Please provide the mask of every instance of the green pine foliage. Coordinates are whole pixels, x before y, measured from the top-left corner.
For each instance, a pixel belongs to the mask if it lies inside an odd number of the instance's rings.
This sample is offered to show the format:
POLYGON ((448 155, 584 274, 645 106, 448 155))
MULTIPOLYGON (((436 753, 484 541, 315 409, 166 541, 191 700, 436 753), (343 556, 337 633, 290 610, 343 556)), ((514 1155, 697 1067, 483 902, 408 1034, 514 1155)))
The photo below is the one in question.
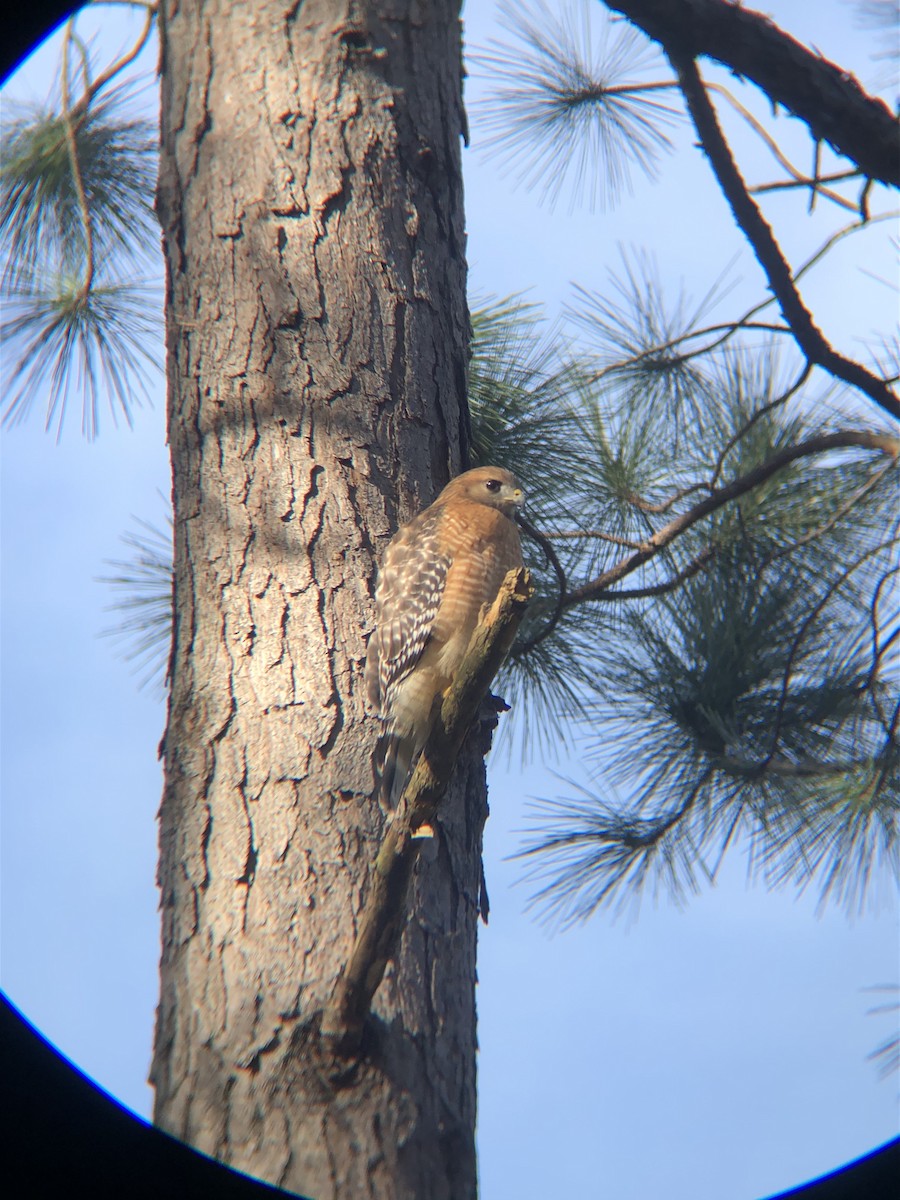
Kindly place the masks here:
POLYGON ((96 96, 91 89, 89 59, 82 47, 84 91, 79 101, 67 108, 60 96, 42 106, 7 106, 4 113, 0 167, 0 221, 3 316, 0 337, 16 349, 16 362, 7 377, 3 423, 14 424, 26 418, 36 403, 44 405, 46 426, 60 433, 71 401, 81 399, 83 434, 92 439, 98 432, 102 405, 131 424, 134 409, 149 398, 147 379, 160 368, 155 348, 161 341, 161 302, 158 225, 153 210, 158 132, 149 120, 131 115, 137 83, 119 84, 96 96))
MULTIPOLYGON (((532 806, 523 855, 539 909, 563 924, 657 891, 682 899, 714 876, 727 849, 742 846, 753 870, 774 885, 817 886, 822 897, 855 909, 898 876, 898 734, 897 443, 883 413, 807 364, 770 296, 735 318, 720 283, 698 302, 661 279, 648 250, 627 251, 608 279, 577 286, 561 324, 549 327, 538 306, 516 297, 474 304, 469 389, 472 464, 498 462, 517 472, 528 496, 523 542, 538 591, 497 686, 514 710, 507 730, 523 754, 548 755, 563 744, 584 763, 584 782, 532 806)), ((82 392, 84 432, 96 434, 102 398, 129 420, 160 333, 139 273, 158 270, 152 205, 155 131, 129 115, 125 85, 95 94, 84 54, 83 99, 34 112, 15 111, 4 123, 0 232, 3 238, 4 334, 18 350, 4 419, 17 422, 42 400, 48 424, 60 428, 71 393, 82 392)), ((587 8, 579 18, 536 4, 508 8, 510 43, 474 56, 496 87, 482 126, 526 180, 550 179, 549 193, 612 202, 642 173, 651 176, 680 114, 676 81, 658 77, 661 61, 627 24, 617 23, 595 41, 587 8)), ((171 620, 171 535, 143 525, 125 538, 130 556, 111 565, 119 622, 113 633, 147 679, 164 678, 171 620)), ((896 335, 874 333, 867 365, 893 383, 900 359, 896 335)), ((793 273, 798 280, 841 238, 886 214, 863 212, 793 273)))
POLYGON ((567 191, 572 204, 581 197, 606 207, 631 189, 635 170, 653 178, 660 154, 670 148, 668 130, 681 115, 665 96, 671 85, 660 86, 647 76, 659 61, 644 38, 624 22, 615 28, 603 20, 598 27, 592 19, 596 6, 582 5, 579 10, 537 3, 509 3, 501 6, 501 19, 513 43, 496 43, 468 57, 489 75, 497 89, 494 99, 476 109, 485 138, 484 145, 517 170, 519 178, 529 187, 540 187, 551 204, 567 191))
MULTIPOLYGON (((4 114, 0 207, 0 228, 7 243, 6 272, 14 271, 16 277, 35 278, 44 274, 48 260, 62 269, 78 270, 85 254, 84 233, 66 127, 58 102, 40 106, 9 105, 4 114)), ((119 267, 146 268, 159 253, 159 230, 153 210, 158 130, 144 118, 130 115, 136 87, 119 85, 71 117, 78 162, 91 215, 96 252, 103 261, 119 254, 119 267)))
MULTIPOLYGON (((631 904, 649 890, 682 898, 713 877, 728 847, 742 845, 752 870, 774 885, 818 886, 821 897, 855 909, 900 874, 898 756, 897 442, 883 417, 809 367, 770 298, 735 318, 718 284, 698 304, 660 279, 647 250, 628 252, 603 286, 576 286, 554 357, 530 361, 539 374, 518 375, 536 313, 507 305, 476 316, 473 424, 491 423, 491 445, 509 450, 500 460, 517 470, 517 430, 533 415, 550 470, 528 471, 529 502, 542 538, 533 548, 539 595, 500 685, 511 700, 523 752, 541 753, 533 727, 577 746, 587 781, 533 805, 523 855, 538 909, 554 923, 582 920, 604 904, 631 904), (479 330, 489 320, 510 326, 492 334, 490 375, 478 364, 479 330), (546 397, 551 380, 565 386, 550 412, 530 398, 546 397), (491 404, 493 377, 522 383, 491 404)), ((508 23, 510 41, 476 57, 494 89, 482 127, 527 179, 530 171, 582 185, 592 171, 603 178, 604 200, 616 199, 632 165, 652 174, 649 147, 662 148, 674 110, 639 112, 654 126, 655 138, 620 103, 660 104, 674 80, 648 78, 646 46, 610 34, 593 49, 590 25, 534 5, 508 23)), ((876 335, 868 359, 888 382, 897 379, 895 339, 876 335)), ((837 233, 795 273, 799 279, 841 239, 880 215, 867 214, 837 233)))
POLYGON ((104 633, 118 644, 123 658, 134 666, 142 686, 150 686, 161 694, 165 692, 171 636, 173 601, 173 532, 170 511, 166 530, 136 518, 134 528, 121 536, 129 554, 125 558, 110 560, 105 564, 114 572, 97 579, 111 590, 116 599, 109 609, 117 614, 117 620, 104 633))
POLYGON ((547 913, 564 921, 587 916, 602 902, 633 899, 648 883, 681 897, 713 874, 728 844, 744 838, 754 867, 773 883, 818 881, 823 893, 855 908, 864 900, 870 880, 892 878, 898 870, 897 710, 887 669, 897 641, 895 459, 863 448, 798 458, 732 503, 713 510, 628 578, 587 601, 558 606, 561 585, 570 594, 600 576, 704 497, 837 428, 761 348, 725 349, 703 361, 703 403, 691 394, 681 404, 681 378, 668 393, 657 360, 649 365, 648 380, 670 403, 641 403, 638 368, 630 361, 627 393, 592 372, 590 357, 559 367, 560 352, 529 360, 535 311, 508 302, 474 313, 473 408, 474 443, 510 450, 526 427, 529 454, 498 457, 522 471, 535 521, 558 556, 559 577, 535 544, 530 559, 539 584, 538 598, 499 685, 521 720, 519 745, 531 754, 567 733, 592 772, 593 786, 574 799, 536 804, 525 855, 547 913), (699 560, 702 566, 671 591, 660 590, 699 560), (549 470, 532 453, 536 436, 549 470), (490 404, 493 379, 503 383, 490 404), (489 369, 478 361, 487 348, 489 369))

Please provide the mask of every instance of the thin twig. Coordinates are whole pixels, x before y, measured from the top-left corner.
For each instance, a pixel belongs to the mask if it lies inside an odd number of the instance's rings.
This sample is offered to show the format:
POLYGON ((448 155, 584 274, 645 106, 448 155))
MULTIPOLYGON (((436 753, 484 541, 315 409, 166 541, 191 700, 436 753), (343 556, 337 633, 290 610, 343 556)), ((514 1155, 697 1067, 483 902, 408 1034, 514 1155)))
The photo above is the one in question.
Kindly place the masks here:
POLYGON ((821 162, 821 139, 816 139, 814 143, 814 158, 808 209, 809 215, 813 213, 817 196, 820 192, 830 198, 836 199, 838 203, 847 204, 841 197, 836 197, 825 188, 820 187, 819 179, 821 162))
POLYGON ((528 535, 538 542, 556 575, 559 589, 554 610, 544 627, 536 634, 515 646, 513 652, 513 657, 519 657, 547 638, 552 633, 560 618, 565 605, 568 585, 565 571, 549 539, 537 529, 520 513, 517 518, 518 522, 528 535))
POLYGON ((76 304, 84 303, 91 291, 95 271, 93 226, 79 159, 76 136, 76 118, 70 104, 69 79, 69 50, 74 38, 74 17, 67 24, 62 47, 61 76, 61 109, 73 180, 81 219, 85 254, 84 273, 76 304))
POLYGON ((157 5, 140 0, 105 0, 109 3, 121 3, 146 9, 145 23, 138 38, 132 47, 94 80, 90 80, 88 55, 85 44, 75 31, 75 15, 67 22, 62 46, 61 67, 61 115, 85 243, 85 265, 83 278, 75 304, 82 304, 91 293, 95 272, 95 257, 93 224, 78 153, 77 131, 92 101, 103 87, 135 60, 144 48, 151 34, 157 13, 157 5), (75 105, 71 103, 69 71, 70 46, 77 44, 81 55, 83 93, 75 105))
POLYGON ((760 87, 773 104, 782 105, 807 124, 814 139, 828 141, 838 152, 857 164, 865 174, 891 186, 900 186, 900 155, 898 151, 896 118, 886 103, 865 93, 853 76, 804 46, 759 13, 727 0, 605 0, 607 7, 621 13, 661 45, 667 53, 689 59, 707 55, 760 87))
POLYGON ((700 491, 711 491, 711 485, 705 482, 700 482, 681 489, 664 501, 654 503, 645 500, 635 493, 629 493, 625 498, 629 504, 646 514, 662 514, 668 511, 672 506, 688 496, 700 491))
POLYGON ((725 445, 718 456, 710 484, 714 487, 719 478, 728 454, 737 444, 753 427, 758 421, 783 404, 802 387, 812 370, 811 364, 806 362, 796 380, 782 393, 756 411, 733 437, 725 445))
POLYGON ((628 549, 638 549, 641 543, 627 538, 611 534, 601 530, 591 529, 581 530, 554 531, 546 532, 541 535, 548 540, 602 540, 628 549))
POLYGON ((675 575, 660 583, 639 588, 606 591, 593 598, 605 602, 650 598, 657 597, 671 592, 696 575, 711 561, 717 551, 716 546, 708 546, 684 568, 675 575))
MULTIPOLYGON (((794 281, 797 282, 814 266, 840 241, 853 234, 867 229, 872 225, 886 221, 896 221, 900 214, 900 210, 891 210, 871 216, 867 213, 863 213, 860 219, 840 228, 827 238, 822 244, 797 270, 794 274, 794 281)), ((775 297, 771 297, 754 311, 753 315, 775 301, 775 297)))
POLYGON ((678 74, 687 106, 702 145, 736 220, 750 243, 798 345, 808 360, 863 392, 893 417, 900 418, 900 400, 886 384, 863 365, 845 357, 834 349, 816 325, 798 292, 789 266, 772 232, 746 186, 719 125, 717 116, 693 58, 667 47, 670 60, 678 74))
MULTIPOLYGON (((709 81, 706 86, 728 101, 732 106, 767 146, 777 161, 791 175, 791 182, 778 184, 756 186, 749 189, 751 193, 770 189, 779 186, 812 186, 813 196, 818 192, 840 206, 856 212, 858 206, 841 195, 822 186, 823 180, 817 177, 811 180, 795 167, 788 159, 768 130, 762 124, 726 87, 709 81)), ((858 171, 841 173, 839 178, 846 178, 860 175, 858 171)), ((817 141, 814 145, 818 147, 821 143, 817 141)))
POLYGON ((765 462, 722 487, 713 489, 709 496, 671 521, 644 542, 640 549, 602 573, 593 580, 568 592, 563 607, 600 599, 610 586, 640 567, 694 524, 732 500, 752 490, 797 460, 835 450, 857 447, 878 451, 896 458, 900 453, 900 440, 885 434, 851 430, 820 435, 778 452, 765 462))
MULTIPOLYGON (((795 178, 775 181, 749 186, 748 191, 754 195, 786 190, 801 189, 807 190, 815 186, 815 181, 809 177, 800 174, 795 178)), ((835 193, 830 193, 819 186, 819 191, 852 211, 859 212, 859 201, 851 202, 835 193)), ((821 177, 826 180, 839 181, 862 178, 860 171, 847 171, 821 177)))
MULTIPOLYGON (((151 34, 158 9, 156 4, 144 3, 139 0, 119 0, 120 3, 127 3, 133 7, 146 8, 145 22, 140 34, 132 47, 98 76, 90 85, 85 87, 84 93, 72 110, 73 117, 77 118, 81 117, 100 90, 125 68, 135 60, 144 48, 151 34)), ((68 23, 72 26, 74 18, 68 23)))

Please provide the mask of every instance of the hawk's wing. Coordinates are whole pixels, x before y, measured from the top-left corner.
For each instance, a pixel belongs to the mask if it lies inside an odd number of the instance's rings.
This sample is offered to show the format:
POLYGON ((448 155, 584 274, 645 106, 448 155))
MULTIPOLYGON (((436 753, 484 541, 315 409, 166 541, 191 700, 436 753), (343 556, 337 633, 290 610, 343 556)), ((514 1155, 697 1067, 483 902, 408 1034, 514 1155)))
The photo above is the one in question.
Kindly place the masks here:
POLYGON ((383 714, 389 712, 389 691, 414 668, 425 648, 439 607, 452 557, 441 552, 439 530, 442 514, 440 510, 428 509, 400 530, 388 547, 376 589, 376 625, 369 642, 365 671, 367 694, 372 707, 383 714))

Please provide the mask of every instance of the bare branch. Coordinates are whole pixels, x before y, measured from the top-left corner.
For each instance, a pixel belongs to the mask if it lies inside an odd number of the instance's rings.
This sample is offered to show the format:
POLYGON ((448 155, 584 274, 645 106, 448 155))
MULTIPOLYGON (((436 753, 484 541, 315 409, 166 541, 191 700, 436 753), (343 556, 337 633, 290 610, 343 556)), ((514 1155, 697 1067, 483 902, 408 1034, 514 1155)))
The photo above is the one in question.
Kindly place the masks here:
POLYGON ((640 588, 606 591, 594 598, 603 601, 616 601, 626 599, 639 599, 656 597, 671 592, 696 575, 712 560, 716 553, 716 547, 708 546, 685 567, 671 578, 656 584, 640 588))
POLYGON ((720 128, 716 114, 694 61, 673 50, 670 55, 673 66, 677 70, 686 102, 704 150, 736 219, 749 241, 798 344, 808 360, 863 392, 892 416, 900 420, 900 400, 884 381, 860 364, 835 351, 815 323, 798 292, 789 266, 770 228, 748 190, 720 128))
POLYGON ((70 103, 69 82, 69 51, 74 38, 74 17, 67 24, 62 47, 61 72, 61 110, 73 182, 78 203, 84 241, 84 271, 76 304, 85 301, 92 289, 95 271, 93 225, 86 194, 76 140, 76 114, 70 103))
POLYGON ((705 482, 700 482, 681 489, 665 500, 657 503, 650 502, 633 493, 626 497, 628 502, 640 511, 647 514, 661 514, 669 510, 672 506, 688 496, 700 491, 709 491, 711 485, 705 482))
POLYGON ((611 534, 601 530, 592 529, 588 530, 577 530, 570 530, 545 532, 542 536, 549 540, 602 540, 612 544, 632 549, 640 549, 640 543, 627 538, 611 534))
MULTIPOLYGON (((137 58, 147 44, 153 30, 158 10, 156 3, 143 3, 138 0, 119 0, 133 7, 140 7, 146 9, 144 26, 132 47, 116 60, 92 82, 86 81, 83 95, 72 109, 72 117, 80 120, 98 93, 137 58)), ((71 37, 75 18, 69 20, 67 37, 71 37)), ((114 0, 105 0, 107 4, 114 0)))
POLYGON ((857 171, 842 172, 833 177, 823 177, 818 170, 821 142, 815 141, 815 171, 814 178, 807 177, 793 165, 764 125, 726 88, 716 83, 708 82, 706 86, 728 101, 731 105, 767 146, 775 159, 790 175, 790 180, 754 186, 748 189, 751 193, 789 187, 802 187, 810 189, 812 202, 817 194, 821 194, 838 205, 855 212, 860 206, 823 185, 833 178, 840 180, 859 177, 861 173, 857 171))
POLYGON ((798 189, 811 189, 815 187, 820 194, 827 194, 830 199, 855 212, 859 210, 859 202, 853 202, 847 201, 836 193, 827 192, 821 186, 822 182, 839 182, 861 178, 861 173, 857 171, 849 171, 827 176, 820 176, 818 183, 814 180, 801 174, 791 179, 773 181, 769 183, 753 185, 748 190, 753 195, 776 191, 798 189))
POLYGON ((856 163, 867 176, 893 186, 900 186, 900 158, 897 122, 887 105, 865 93, 855 78, 793 39, 762 14, 724 0, 605 0, 607 7, 622 14, 677 58, 710 57, 757 84, 774 103, 782 105, 806 123, 814 139, 828 141, 837 151, 856 163))

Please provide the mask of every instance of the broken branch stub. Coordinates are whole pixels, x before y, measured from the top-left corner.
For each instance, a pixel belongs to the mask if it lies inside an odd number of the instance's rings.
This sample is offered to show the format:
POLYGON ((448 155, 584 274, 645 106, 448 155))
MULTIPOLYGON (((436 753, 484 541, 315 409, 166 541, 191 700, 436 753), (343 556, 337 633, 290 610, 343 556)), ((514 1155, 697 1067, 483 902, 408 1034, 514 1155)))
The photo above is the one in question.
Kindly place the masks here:
POLYGON ((522 568, 507 574, 494 602, 476 628, 456 677, 444 696, 417 765, 402 794, 396 814, 387 829, 376 859, 354 947, 324 1012, 320 1031, 335 1053, 348 1057, 356 1052, 373 997, 398 946, 407 917, 406 904, 409 883, 421 839, 414 837, 415 831, 433 820, 450 780, 461 746, 491 683, 508 652, 533 591, 528 571, 522 568))

